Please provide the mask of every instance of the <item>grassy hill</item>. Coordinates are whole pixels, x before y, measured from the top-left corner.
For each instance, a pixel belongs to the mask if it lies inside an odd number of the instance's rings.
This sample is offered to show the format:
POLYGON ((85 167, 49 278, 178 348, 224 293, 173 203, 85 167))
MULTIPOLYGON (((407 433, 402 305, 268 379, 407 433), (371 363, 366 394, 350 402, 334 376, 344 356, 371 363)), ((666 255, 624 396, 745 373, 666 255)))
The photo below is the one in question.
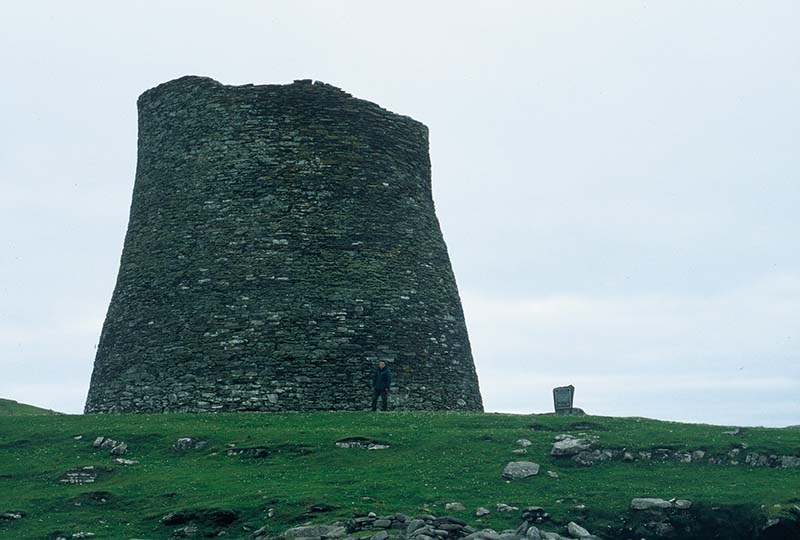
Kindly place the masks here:
POLYGON ((13 400, 5 399, 0 398, 0 416, 25 416, 61 414, 54 411, 40 408, 30 405, 19 403, 13 400))
POLYGON ((800 456, 800 429, 749 428, 731 435, 731 428, 663 422, 637 418, 579 417, 505 414, 320 412, 275 414, 118 415, 0 416, 0 512, 19 512, 21 519, 0 519, 0 538, 31 539, 66 537, 81 531, 94 533, 96 539, 168 539, 177 529, 160 521, 168 512, 212 508, 235 511, 235 520, 207 533, 225 532, 227 538, 244 538, 263 525, 276 532, 307 521, 330 523, 370 512, 453 515, 477 528, 512 529, 520 523, 520 512, 496 512, 498 502, 520 507, 542 506, 553 518, 543 529, 562 531, 571 519, 604 538, 617 528, 633 497, 678 498, 692 500, 696 508, 735 509, 735 515, 779 515, 800 501, 800 468, 756 467, 745 464, 746 454, 800 456), (569 458, 550 456, 555 436, 562 434, 594 439, 594 447, 613 450, 615 458, 582 467, 569 458), (526 459, 542 465, 537 477, 509 481, 501 477, 505 464, 526 459), (335 442, 361 436, 390 446, 384 449, 340 448, 335 442), (94 439, 103 436, 127 443, 127 453, 113 457, 109 448, 94 448, 94 439), (64 481, 69 471, 97 476, 93 483, 73 484, 64 481), (186 436, 207 444, 180 452, 172 446, 186 436), (682 464, 680 455, 701 450, 706 457, 682 464), (524 455, 513 453, 522 437, 532 442, 524 455), (462 511, 445 511, 444 504, 458 501, 467 508, 462 511), (492 510, 489 515, 476 519, 475 508, 482 506, 492 510), (117 457, 139 462, 127 465, 113 461, 117 457))

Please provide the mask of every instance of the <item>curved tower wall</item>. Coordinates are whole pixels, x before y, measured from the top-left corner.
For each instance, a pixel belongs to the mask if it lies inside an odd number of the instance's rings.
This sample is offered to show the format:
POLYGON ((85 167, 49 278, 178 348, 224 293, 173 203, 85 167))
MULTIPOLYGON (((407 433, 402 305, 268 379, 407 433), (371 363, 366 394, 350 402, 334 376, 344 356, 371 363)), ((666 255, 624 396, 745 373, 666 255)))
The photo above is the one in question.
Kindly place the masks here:
POLYGON ((85 412, 185 412, 190 411, 364 409, 371 400, 371 377, 377 360, 385 360, 393 372, 392 406, 398 409, 483 410, 458 292, 432 200, 427 127, 411 118, 394 114, 326 84, 297 81, 290 85, 226 86, 207 78, 183 77, 147 91, 139 99, 138 163, 129 221, 118 278, 100 338, 85 412))

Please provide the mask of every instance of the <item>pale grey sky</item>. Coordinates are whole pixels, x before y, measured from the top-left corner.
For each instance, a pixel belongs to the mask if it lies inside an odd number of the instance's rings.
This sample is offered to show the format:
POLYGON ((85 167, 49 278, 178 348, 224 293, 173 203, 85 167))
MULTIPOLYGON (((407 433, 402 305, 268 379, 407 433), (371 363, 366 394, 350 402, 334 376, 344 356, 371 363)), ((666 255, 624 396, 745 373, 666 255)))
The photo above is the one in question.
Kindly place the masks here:
POLYGON ((800 59, 800 4, 794 1, 708 2, 672 1, 588 2, 324 2, 18 2, 2 7, 0 33, 0 396, 70 412, 82 411, 97 342, 118 269, 135 172, 137 96, 151 86, 187 74, 210 76, 225 84, 286 83, 302 78, 321 80, 430 126, 434 197, 463 300, 486 408, 493 411, 540 412, 552 410, 552 386, 575 384, 577 405, 592 413, 746 425, 800 424, 800 59))

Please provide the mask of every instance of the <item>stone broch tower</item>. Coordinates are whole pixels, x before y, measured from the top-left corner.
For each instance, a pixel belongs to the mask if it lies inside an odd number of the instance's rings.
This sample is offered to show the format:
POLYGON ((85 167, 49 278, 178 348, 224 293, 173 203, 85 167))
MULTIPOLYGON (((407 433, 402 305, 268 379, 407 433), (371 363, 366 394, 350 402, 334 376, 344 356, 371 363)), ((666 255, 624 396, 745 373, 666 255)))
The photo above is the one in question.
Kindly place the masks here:
POLYGON ((138 163, 129 221, 117 283, 102 331, 86 406, 86 413, 336 409, 350 410, 367 408, 371 397, 370 382, 375 363, 383 358, 394 375, 392 403, 396 409, 482 410, 482 403, 458 292, 432 200, 427 127, 411 118, 394 114, 324 83, 299 80, 290 85, 226 86, 208 78, 186 76, 146 91, 139 99, 138 163))

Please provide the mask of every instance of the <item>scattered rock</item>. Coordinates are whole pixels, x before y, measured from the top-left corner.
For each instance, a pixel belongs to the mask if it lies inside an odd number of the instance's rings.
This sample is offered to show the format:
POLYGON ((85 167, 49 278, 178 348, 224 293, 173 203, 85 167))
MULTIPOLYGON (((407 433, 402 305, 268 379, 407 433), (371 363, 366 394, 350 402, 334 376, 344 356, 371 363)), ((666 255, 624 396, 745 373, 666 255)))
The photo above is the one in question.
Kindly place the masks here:
POLYGON ((512 453, 519 454, 527 454, 527 449, 525 448, 520 448, 512 450, 512 453))
POLYGON ((666 500, 658 498, 633 498, 630 507, 634 510, 640 510, 663 509, 672 508, 672 503, 666 500))
POLYGON ((499 503, 495 505, 498 512, 508 512, 515 511, 519 510, 519 508, 515 506, 513 506, 503 503, 499 503))
POLYGON ((204 447, 209 443, 206 441, 200 440, 189 437, 184 437, 178 439, 173 445, 173 450, 179 453, 184 453, 193 450, 197 450, 204 447))
POLYGON ((6 520, 10 521, 22 519, 24 516, 24 512, 13 511, 8 512, 4 512, 0 513, 0 520, 6 520))
POLYGON ((536 506, 530 506, 525 509, 522 514, 522 519, 531 523, 535 523, 540 524, 550 519, 550 515, 542 507, 536 506))
POLYGON ((568 533, 574 538, 584 538, 592 536, 586 529, 574 522, 569 522, 567 526, 568 533))
POLYGON ((111 455, 118 456, 124 455, 126 454, 128 450, 128 446, 126 443, 122 442, 117 445, 113 447, 110 451, 111 455))
POLYGON ((526 532, 525 537, 529 540, 542 540, 542 535, 540 530, 535 526, 530 526, 526 532))
POLYGON ((371 540, 388 540, 389 536, 390 536, 388 532, 384 530, 378 532, 373 535, 372 534, 371 540))
POLYGON ((614 459, 619 453, 619 451, 608 449, 596 449, 591 451, 581 451, 572 457, 573 461, 582 466, 591 466, 596 463, 614 459))
POLYGON ((519 461, 515 462, 509 462, 504 468, 502 476, 507 479, 512 480, 518 480, 527 478, 538 474, 540 466, 536 463, 525 461, 519 461))
POLYGON ((559 474, 555 471, 548 470, 546 473, 550 478, 559 478, 559 474))
POLYGON ((336 441, 335 445, 340 448, 358 448, 370 450, 379 450, 388 449, 390 446, 386 443, 362 437, 351 437, 336 441))
POLYGON ((132 460, 121 458, 115 458, 113 462, 124 465, 134 465, 139 463, 140 462, 136 460, 132 460))
POLYGON ((722 432, 723 434, 735 436, 740 435, 744 432, 743 431, 740 427, 736 427, 732 430, 722 432))
POLYGON ((265 447, 253 447, 249 448, 237 448, 229 449, 225 454, 229 456, 240 456, 249 458, 260 459, 266 458, 272 456, 272 449, 265 447))
POLYGON ((286 539, 305 538, 340 538, 346 535, 346 530, 344 527, 336 525, 307 525, 288 529, 283 535, 286 539))
POLYGON ((524 448, 532 445, 532 443, 530 440, 523 438, 516 440, 516 444, 523 447, 524 448))
POLYGON ((445 504, 445 510, 452 511, 464 511, 466 508, 462 503, 458 502, 451 502, 445 504))
POLYGON ((90 484, 96 482, 101 472, 110 472, 110 469, 103 471, 92 466, 83 467, 72 469, 66 472, 59 480, 61 483, 79 485, 90 484))
POLYGON ((486 515, 490 514, 490 512, 487 508, 483 507, 480 507, 476 509, 475 513, 476 517, 482 517, 486 515))
POLYGON ((83 436, 84 435, 76 435, 78 436, 73 436, 73 439, 76 440, 82 440, 83 436))
POLYGON ((71 535, 71 538, 75 539, 79 539, 90 538, 95 536, 95 533, 89 532, 79 532, 71 535))
POLYGON ((99 437, 98 437, 94 440, 93 445, 94 448, 100 448, 102 444, 105 439, 105 437, 101 436, 99 437))
POLYGON ((551 455, 556 456, 571 456, 590 449, 592 443, 585 439, 580 439, 569 436, 556 441, 553 446, 551 451, 551 455))
POLYGON ((108 438, 100 437, 101 441, 99 448, 104 449, 111 449, 119 444, 118 441, 108 438))

